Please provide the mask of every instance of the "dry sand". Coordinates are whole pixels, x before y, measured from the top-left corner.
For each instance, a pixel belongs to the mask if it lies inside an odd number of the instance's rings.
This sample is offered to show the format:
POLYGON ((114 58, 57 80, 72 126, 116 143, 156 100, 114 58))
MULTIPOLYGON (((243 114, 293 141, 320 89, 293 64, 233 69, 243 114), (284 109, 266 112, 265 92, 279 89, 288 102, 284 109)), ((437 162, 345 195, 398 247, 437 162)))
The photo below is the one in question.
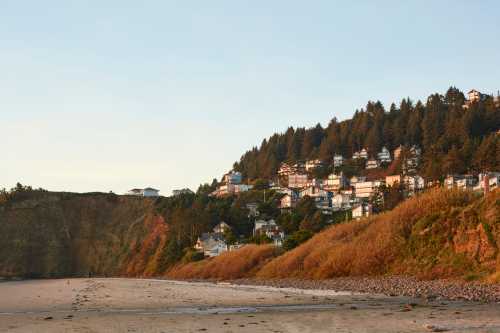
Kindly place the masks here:
POLYGON ((301 290, 202 283, 189 283, 159 280, 123 279, 61 279, 0 282, 0 331, 15 332, 273 332, 426 332, 438 331, 459 332, 500 332, 500 304, 494 303, 486 304, 458 302, 440 302, 429 303, 423 300, 400 297, 392 297, 311 290, 301 290))

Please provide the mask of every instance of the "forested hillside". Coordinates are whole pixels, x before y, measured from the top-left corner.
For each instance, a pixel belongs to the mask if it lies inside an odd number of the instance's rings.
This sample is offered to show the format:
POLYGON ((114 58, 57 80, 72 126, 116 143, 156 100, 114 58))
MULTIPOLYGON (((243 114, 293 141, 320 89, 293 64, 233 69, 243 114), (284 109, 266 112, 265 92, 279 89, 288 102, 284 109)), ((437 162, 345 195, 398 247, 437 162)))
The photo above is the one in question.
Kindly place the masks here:
POLYGON ((418 172, 428 180, 438 179, 449 173, 463 173, 469 171, 500 170, 500 138, 494 133, 500 129, 500 106, 492 96, 471 104, 466 110, 463 106, 465 102, 465 95, 456 88, 452 87, 444 95, 436 94, 430 95, 425 103, 419 101, 415 103, 406 97, 397 105, 393 103, 387 111, 380 102, 369 102, 364 109, 356 110, 352 119, 341 121, 333 118, 325 129, 319 124, 312 128, 289 128, 285 133, 275 134, 264 140, 261 145, 245 153, 238 162, 234 164, 234 169, 242 172, 247 179, 273 178, 281 162, 317 158, 327 162, 332 160, 334 154, 340 154, 347 158, 351 157, 353 153, 365 147, 373 157, 384 145, 391 151, 400 145, 409 146, 416 145, 423 149, 423 163, 418 172))

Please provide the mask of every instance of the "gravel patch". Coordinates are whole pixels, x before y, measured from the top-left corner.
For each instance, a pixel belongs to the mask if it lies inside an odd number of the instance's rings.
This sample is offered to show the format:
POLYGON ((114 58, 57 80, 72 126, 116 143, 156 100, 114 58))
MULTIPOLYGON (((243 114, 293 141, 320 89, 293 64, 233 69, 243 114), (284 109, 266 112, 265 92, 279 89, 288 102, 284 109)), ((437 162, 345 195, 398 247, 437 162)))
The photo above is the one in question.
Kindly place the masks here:
POLYGON ((244 279, 232 280, 231 283, 239 285, 257 285, 281 288, 315 289, 322 290, 347 291, 363 293, 380 294, 391 296, 403 296, 421 298, 428 300, 461 300, 481 302, 500 302, 500 284, 487 284, 475 282, 465 282, 453 280, 433 280, 425 281, 403 276, 391 276, 389 277, 343 277, 325 280, 283 279, 272 280, 244 279))

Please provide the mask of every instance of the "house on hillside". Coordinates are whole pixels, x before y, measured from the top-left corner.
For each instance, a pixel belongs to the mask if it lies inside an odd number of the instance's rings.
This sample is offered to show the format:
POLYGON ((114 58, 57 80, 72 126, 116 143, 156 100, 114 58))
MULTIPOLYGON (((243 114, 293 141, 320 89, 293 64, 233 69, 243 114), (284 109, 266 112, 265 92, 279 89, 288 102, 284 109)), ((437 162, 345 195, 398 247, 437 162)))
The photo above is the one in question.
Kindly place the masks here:
POLYGON ((402 184, 402 176, 400 175, 389 175, 391 176, 386 176, 385 179, 386 186, 391 186, 389 187, 397 186, 397 184, 402 184))
POLYGON ((369 203, 363 203, 356 205, 352 210, 352 218, 355 219, 360 219, 364 217, 368 217, 372 215, 372 205, 369 203))
POLYGON ((333 196, 331 192, 326 191, 320 188, 313 186, 309 186, 299 192, 299 198, 303 198, 307 196, 313 198, 315 202, 316 207, 319 209, 329 209, 331 206, 331 197, 333 196))
POLYGON ((214 227, 213 230, 214 233, 218 233, 223 234, 226 232, 231 230, 231 228, 228 224, 223 221, 222 221, 214 227))
POLYGON ((223 197, 233 195, 237 195, 243 192, 250 191, 253 187, 253 185, 241 184, 233 184, 229 183, 227 184, 222 184, 218 186, 216 190, 211 193, 210 192, 210 196, 217 197, 223 197))
POLYGON ((472 89, 467 93, 468 99, 468 101, 472 103, 474 102, 478 102, 484 100, 487 95, 480 92, 474 89, 472 89))
POLYGON ((392 161, 390 153, 388 149, 384 146, 383 148, 382 146, 381 153, 380 151, 377 155, 377 158, 380 163, 389 163, 392 161))
POLYGON ((246 192, 253 188, 253 185, 242 184, 242 174, 239 172, 233 170, 223 175, 221 184, 218 185, 217 189, 210 194, 210 196, 217 197, 222 197, 232 195, 236 195, 242 192, 246 192))
POLYGON ((403 174, 414 173, 416 172, 418 167, 420 163, 421 155, 421 148, 415 145, 413 145, 408 151, 404 159, 402 166, 403 170, 403 174))
POLYGON ((333 196, 331 200, 332 202, 332 208, 335 210, 342 210, 349 209, 351 206, 351 195, 339 193, 333 196))
POLYGON ((310 160, 306 161, 305 166, 305 170, 307 171, 311 171, 322 166, 323 166, 323 162, 321 160, 317 159, 312 159, 314 160, 310 160))
POLYGON ((137 189, 128 190, 127 195, 131 195, 147 197, 158 197, 159 195, 159 190, 149 187, 142 189, 135 188, 137 189))
POLYGON ((403 183, 409 194, 411 195, 417 192, 423 191, 425 188, 425 182, 424 178, 418 175, 415 175, 409 176, 408 175, 403 177, 403 183))
POLYGON ((234 185, 241 184, 242 180, 242 175, 240 172, 230 171, 230 172, 224 175, 223 178, 223 183, 228 184, 232 184, 234 185))
POLYGON ((366 163, 366 169, 374 169, 379 167, 379 161, 375 159, 369 159, 366 163))
POLYGON ((352 159, 368 159, 368 152, 365 147, 361 150, 353 153, 352 159))
POLYGON ((499 188, 500 180, 500 172, 483 172, 485 173, 480 173, 478 177, 478 182, 476 186, 474 187, 474 191, 479 191, 484 193, 488 193, 488 192, 497 188, 499 188))
POLYGON ((380 186, 384 185, 384 181, 380 180, 375 180, 377 181, 370 181, 360 182, 356 183, 354 187, 355 189, 355 194, 356 198, 360 198, 361 199, 365 198, 369 199, 378 194, 380 186))
POLYGON ((291 174, 295 172, 294 168, 292 168, 292 166, 287 163, 282 163, 279 168, 277 172, 278 176, 282 177, 286 177, 291 174))
POLYGON ((204 253, 204 255, 210 257, 214 257, 219 255, 228 250, 228 246, 223 235, 219 233, 203 233, 198 239, 194 247, 198 251, 204 253))
POLYGON ((486 94, 484 94, 474 89, 471 89, 467 94, 467 99, 464 104, 463 107, 465 109, 469 108, 471 104, 487 100, 485 99, 489 96, 486 94))
POLYGON ((344 159, 342 155, 336 154, 335 154, 333 158, 333 162, 334 168, 335 168, 339 167, 343 165, 344 159))
POLYGON ((322 179, 314 178, 310 180, 309 179, 306 185, 306 187, 311 187, 322 188, 324 184, 324 180, 322 179))
POLYGON ((228 251, 228 245, 225 239, 225 233, 231 229, 229 225, 222 221, 213 228, 213 232, 204 233, 198 238, 196 243, 194 247, 198 252, 203 252, 205 256, 214 257, 219 255, 224 252, 228 251))
POLYGON ((262 235, 263 234, 272 240, 275 246, 282 246, 283 240, 284 242, 285 235, 281 228, 277 225, 275 221, 271 219, 272 220, 259 220, 255 221, 253 233, 254 236, 262 235))
POLYGON ((254 217, 255 217, 259 216, 260 212, 258 210, 258 204, 256 203, 248 203, 247 205, 246 203, 246 208, 247 208, 249 212, 248 215, 249 218, 254 217))
POLYGON ((399 159, 403 150, 403 146, 401 145, 399 146, 393 151, 393 155, 395 160, 399 159))
POLYGON ((356 183, 362 182, 366 181, 366 177, 364 176, 352 176, 349 181, 350 185, 353 187, 354 187, 356 183))
POLYGON ((328 176, 323 185, 324 189, 330 191, 337 192, 341 189, 347 187, 348 183, 347 179, 344 175, 343 172, 341 172, 337 175, 333 173, 328 176))
POLYGON ((284 210, 288 210, 292 208, 296 207, 299 197, 294 193, 296 192, 292 192, 289 194, 285 194, 280 200, 280 204, 279 206, 282 211, 284 210))
POLYGON ((444 186, 449 189, 456 188, 465 190, 468 189, 473 189, 477 182, 476 181, 475 177, 471 175, 449 175, 445 178, 444 182, 444 186))
POLYGON ((288 176, 288 187, 292 189, 298 189, 306 187, 308 182, 308 178, 307 174, 291 174, 289 175, 288 176))

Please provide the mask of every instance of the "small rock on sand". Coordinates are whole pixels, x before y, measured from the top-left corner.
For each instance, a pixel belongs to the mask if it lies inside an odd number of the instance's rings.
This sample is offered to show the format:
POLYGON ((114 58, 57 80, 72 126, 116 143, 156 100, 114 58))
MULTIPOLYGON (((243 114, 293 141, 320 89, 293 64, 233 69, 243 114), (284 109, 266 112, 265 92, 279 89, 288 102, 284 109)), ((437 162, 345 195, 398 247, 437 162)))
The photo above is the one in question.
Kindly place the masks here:
POLYGON ((435 325, 431 325, 427 324, 428 325, 424 325, 424 328, 431 332, 446 332, 450 330, 443 327, 440 327, 435 325))

